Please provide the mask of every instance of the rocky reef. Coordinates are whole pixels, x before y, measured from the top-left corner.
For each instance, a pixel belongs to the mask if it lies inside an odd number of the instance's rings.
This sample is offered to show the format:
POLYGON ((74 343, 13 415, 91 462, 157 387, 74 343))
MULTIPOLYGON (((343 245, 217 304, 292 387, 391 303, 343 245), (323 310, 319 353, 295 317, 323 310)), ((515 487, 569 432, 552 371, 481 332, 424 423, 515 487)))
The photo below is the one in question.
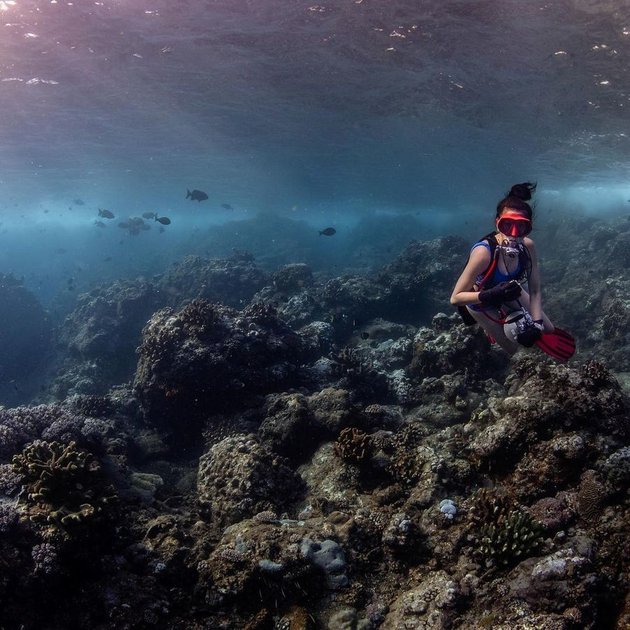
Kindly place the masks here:
POLYGON ((0 274, 0 338, 0 401, 4 404, 18 404, 30 399, 40 384, 34 376, 38 370, 43 370, 52 347, 53 339, 52 327, 47 314, 34 295, 24 287, 21 280, 10 274, 0 274), (32 352, 35 347, 38 352, 32 352))
MULTIPOLYGON (((113 340, 128 325, 121 348, 130 352, 132 337, 139 347, 128 378, 96 394, 67 387, 56 403, 0 409, 0 591, 6 628, 215 628, 228 630, 489 628, 620 629, 629 626, 630 408, 625 368, 621 290, 629 279, 621 272, 591 327, 576 322, 580 351, 568 364, 559 364, 533 347, 509 359, 475 327, 466 327, 454 314, 440 312, 466 248, 458 238, 411 243, 396 260, 369 276, 325 277, 296 262, 263 274, 246 254, 227 262, 190 258, 153 281, 122 284, 81 299, 66 340, 84 358, 114 356, 105 329, 113 340), (594 330, 607 330, 602 353, 593 341, 594 330)), ((588 225, 594 238, 602 228, 595 222, 588 225)), ((551 285, 566 276, 551 272, 551 285)), ((564 313, 569 328, 574 311, 564 313)))

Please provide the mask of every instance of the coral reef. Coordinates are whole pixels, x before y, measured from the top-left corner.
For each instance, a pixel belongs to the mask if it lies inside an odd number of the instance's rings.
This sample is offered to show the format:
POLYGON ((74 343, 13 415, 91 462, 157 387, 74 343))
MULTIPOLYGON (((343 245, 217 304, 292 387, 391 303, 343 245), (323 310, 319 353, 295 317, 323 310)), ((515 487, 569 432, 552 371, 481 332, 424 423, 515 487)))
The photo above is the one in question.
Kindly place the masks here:
MULTIPOLYGON (((222 262, 190 257, 161 278, 103 287, 81 299, 73 317, 103 317, 103 322, 78 322, 66 345, 77 344, 60 404, 0 408, 0 596, 5 627, 172 628, 354 630, 413 628, 623 628, 627 625, 630 570, 630 414, 625 321, 628 281, 621 269, 601 281, 571 282, 547 303, 555 321, 563 302, 580 299, 565 322, 579 337, 579 354, 562 366, 532 348, 510 358, 490 345, 483 333, 440 311, 467 249, 458 238, 412 244, 384 269, 332 278, 296 263, 263 274, 247 253, 222 262), (150 303, 165 308, 147 316, 134 380, 107 390, 102 369, 87 363, 117 359, 97 330, 116 336, 129 322, 123 353, 150 303)), ((598 273, 612 263, 592 253, 598 248, 625 261, 627 229, 605 227, 596 220, 566 229, 584 257, 594 256, 598 273)), ((544 263, 552 287, 569 273, 544 263)), ((569 255, 568 266, 580 279, 584 263, 569 255)))
POLYGON ((78 449, 74 441, 66 445, 61 443, 36 440, 24 449, 22 453, 13 457, 12 466, 15 473, 21 475, 26 495, 19 500, 25 507, 25 512, 31 521, 68 529, 87 521, 102 520, 108 516, 116 502, 116 495, 112 486, 107 484, 98 461, 89 452, 78 449))
POLYGON ((267 276, 256 264, 251 256, 235 254, 230 258, 222 259, 210 259, 197 256, 187 256, 167 270, 161 277, 157 286, 165 298, 160 305, 178 307, 186 300, 201 299, 211 302, 218 302, 236 308, 240 308, 247 304, 255 293, 267 283, 267 276))
POLYGON ((44 360, 52 345, 52 328, 47 314, 34 295, 24 287, 22 281, 10 274, 0 273, 0 320, 2 324, 0 332, 0 355, 2 359, 0 371, 0 403, 16 405, 30 399, 39 383, 33 377, 44 365, 44 360), (32 352, 35 347, 38 352, 32 352))
POLYGON ((199 461, 198 484, 198 499, 203 511, 212 520, 222 525, 231 524, 265 510, 281 510, 292 502, 300 498, 302 491, 301 479, 282 461, 280 456, 274 454, 258 442, 254 434, 226 438, 212 447, 199 461))
POLYGON ((242 314, 221 305, 212 305, 198 298, 178 311, 166 308, 155 313, 144 329, 134 384, 135 391, 142 405, 147 422, 183 434, 196 429, 199 421, 221 410, 242 407, 258 395, 286 389, 299 380, 298 367, 311 357, 312 349, 297 334, 276 318, 272 310, 253 308, 242 314))
POLYGON ((348 427, 342 430, 334 446, 334 453, 345 462, 352 464, 359 465, 365 462, 369 458, 371 451, 371 442, 368 434, 355 427, 348 427))
POLYGON ((150 316, 162 302, 158 289, 152 284, 144 280, 126 280, 103 285, 79 296, 76 307, 66 318, 61 327, 58 342, 65 348, 66 356, 53 386, 56 396, 63 398, 71 394, 102 394, 112 385, 130 379, 135 365, 135 349, 139 343, 141 330, 150 316))

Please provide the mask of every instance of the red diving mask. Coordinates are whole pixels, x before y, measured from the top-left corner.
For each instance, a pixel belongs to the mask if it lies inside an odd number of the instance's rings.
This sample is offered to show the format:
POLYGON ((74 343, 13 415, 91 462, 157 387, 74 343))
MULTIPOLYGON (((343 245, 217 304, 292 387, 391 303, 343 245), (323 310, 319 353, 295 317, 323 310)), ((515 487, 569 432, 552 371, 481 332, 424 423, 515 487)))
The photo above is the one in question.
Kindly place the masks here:
POLYGON ((497 221, 497 228, 501 233, 511 237, 523 237, 527 235, 531 232, 532 228, 531 220, 518 213, 508 212, 502 215, 497 221))

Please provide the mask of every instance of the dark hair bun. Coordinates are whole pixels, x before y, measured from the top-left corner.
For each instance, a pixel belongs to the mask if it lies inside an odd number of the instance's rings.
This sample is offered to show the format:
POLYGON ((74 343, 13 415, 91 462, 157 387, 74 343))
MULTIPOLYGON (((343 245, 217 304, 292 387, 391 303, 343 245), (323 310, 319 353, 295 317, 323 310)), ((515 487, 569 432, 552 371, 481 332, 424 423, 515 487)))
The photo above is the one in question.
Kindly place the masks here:
POLYGON ((524 201, 529 201, 532 197, 532 193, 535 192, 537 184, 529 182, 524 182, 519 184, 515 184, 510 190, 508 197, 515 197, 524 201))

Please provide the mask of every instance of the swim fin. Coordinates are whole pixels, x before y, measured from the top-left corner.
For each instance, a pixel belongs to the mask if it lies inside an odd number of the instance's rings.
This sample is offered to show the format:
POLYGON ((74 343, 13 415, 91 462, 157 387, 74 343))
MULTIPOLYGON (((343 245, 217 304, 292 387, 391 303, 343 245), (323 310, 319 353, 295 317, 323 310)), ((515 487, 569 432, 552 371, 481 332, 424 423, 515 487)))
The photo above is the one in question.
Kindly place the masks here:
POLYGON ((540 339, 535 344, 544 352, 560 361, 566 361, 572 357, 575 351, 576 347, 574 338, 568 332, 556 327, 553 332, 543 333, 540 339))

